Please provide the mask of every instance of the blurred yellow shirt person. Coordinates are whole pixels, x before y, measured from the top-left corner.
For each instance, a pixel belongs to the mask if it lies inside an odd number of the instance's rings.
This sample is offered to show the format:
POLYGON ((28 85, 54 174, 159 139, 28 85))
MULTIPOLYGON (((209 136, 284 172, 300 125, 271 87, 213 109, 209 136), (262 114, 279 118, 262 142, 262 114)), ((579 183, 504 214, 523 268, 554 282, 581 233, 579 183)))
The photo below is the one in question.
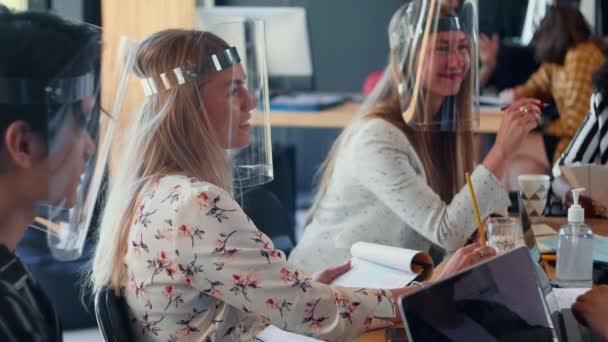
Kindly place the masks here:
POLYGON ((593 92, 592 75, 601 66, 605 57, 598 40, 593 37, 590 29, 584 18, 578 9, 567 6, 553 6, 541 23, 533 41, 536 56, 542 64, 526 83, 505 91, 504 95, 506 99, 511 91, 512 98, 533 97, 548 102, 554 100, 560 117, 543 128, 544 134, 559 138, 555 151, 550 151, 552 162, 556 161, 565 150, 584 120, 588 110, 589 98, 593 92))

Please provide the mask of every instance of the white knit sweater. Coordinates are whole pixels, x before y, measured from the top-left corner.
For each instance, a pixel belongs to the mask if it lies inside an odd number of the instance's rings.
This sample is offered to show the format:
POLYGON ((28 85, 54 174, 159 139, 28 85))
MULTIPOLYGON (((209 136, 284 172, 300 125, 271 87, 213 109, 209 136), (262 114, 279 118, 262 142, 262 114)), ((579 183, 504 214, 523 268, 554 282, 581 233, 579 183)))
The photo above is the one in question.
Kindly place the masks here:
MULTIPOLYGON (((338 264, 350 257, 349 249, 356 241, 362 241, 426 251, 435 243, 448 251, 452 251, 462 246, 475 230, 476 225, 470 196, 465 186, 456 194, 451 203, 447 204, 429 187, 422 164, 415 151, 403 132, 383 119, 372 119, 361 123, 342 149, 337 161, 326 192, 312 222, 306 228, 303 237, 291 254, 290 261, 309 272, 317 272, 329 266, 338 264)), ((509 198, 501 183, 488 169, 481 165, 472 172, 472 179, 482 217, 495 212, 503 212, 509 205, 509 198)))

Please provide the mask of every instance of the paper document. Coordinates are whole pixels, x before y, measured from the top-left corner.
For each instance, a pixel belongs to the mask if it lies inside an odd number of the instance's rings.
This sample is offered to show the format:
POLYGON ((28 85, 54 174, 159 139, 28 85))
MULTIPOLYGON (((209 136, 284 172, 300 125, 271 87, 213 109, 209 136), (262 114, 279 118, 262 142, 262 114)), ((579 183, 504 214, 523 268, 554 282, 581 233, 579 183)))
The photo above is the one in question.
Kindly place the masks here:
POLYGON ((427 253, 401 248, 363 242, 357 242, 351 248, 351 270, 334 280, 332 286, 358 287, 375 288, 393 288, 402 287, 407 285, 416 279, 423 280, 429 279, 432 275, 433 267, 432 259, 427 253))
POLYGON ((578 188, 582 187, 586 189, 584 194, 604 206, 608 208, 608 167, 596 164, 581 164, 576 164, 561 166, 561 170, 562 174, 572 188, 578 188))
POLYGON ((558 232, 546 224, 542 223, 538 224, 532 224, 532 229, 536 237, 554 236, 558 234, 558 232))
POLYGON ((322 340, 315 339, 307 336, 301 335, 296 334, 282 330, 272 325, 270 325, 267 327, 256 336, 256 342, 282 342, 286 341, 301 342, 319 342, 322 340))
POLYGON ((562 309, 570 309, 572 305, 576 302, 576 298, 590 290, 590 288, 554 288, 553 291, 557 300, 560 311, 562 309))

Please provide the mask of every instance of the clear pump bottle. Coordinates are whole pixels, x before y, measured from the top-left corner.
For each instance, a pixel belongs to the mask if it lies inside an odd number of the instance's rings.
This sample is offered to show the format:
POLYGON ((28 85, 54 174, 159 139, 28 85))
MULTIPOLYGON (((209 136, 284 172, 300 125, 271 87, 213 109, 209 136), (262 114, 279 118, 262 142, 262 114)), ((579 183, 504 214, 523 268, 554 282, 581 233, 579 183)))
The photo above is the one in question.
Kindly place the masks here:
POLYGON ((593 266, 593 234, 591 228, 584 223, 584 210, 579 204, 579 195, 586 189, 581 188, 572 190, 573 198, 573 203, 568 212, 568 223, 560 229, 557 248, 557 267, 556 274, 558 283, 560 287, 572 287, 587 288, 592 286, 593 266))

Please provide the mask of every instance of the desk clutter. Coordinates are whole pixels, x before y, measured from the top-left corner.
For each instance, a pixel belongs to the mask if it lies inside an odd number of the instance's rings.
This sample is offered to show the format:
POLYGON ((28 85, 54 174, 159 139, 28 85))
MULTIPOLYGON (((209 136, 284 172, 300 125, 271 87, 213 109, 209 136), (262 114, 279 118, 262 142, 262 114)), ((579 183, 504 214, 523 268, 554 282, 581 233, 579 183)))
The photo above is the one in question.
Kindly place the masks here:
POLYGON ((271 98, 270 103, 270 107, 271 111, 287 111, 302 112, 319 111, 340 105, 346 102, 350 98, 347 96, 328 93, 286 93, 288 94, 277 95, 271 98))
MULTIPOLYGON (((598 234, 593 237, 593 257, 594 263, 608 263, 608 237, 599 236, 598 234)), ((556 252, 558 243, 558 237, 556 236, 550 237, 538 238, 537 242, 538 242, 541 253, 545 253, 550 254, 556 252)))

